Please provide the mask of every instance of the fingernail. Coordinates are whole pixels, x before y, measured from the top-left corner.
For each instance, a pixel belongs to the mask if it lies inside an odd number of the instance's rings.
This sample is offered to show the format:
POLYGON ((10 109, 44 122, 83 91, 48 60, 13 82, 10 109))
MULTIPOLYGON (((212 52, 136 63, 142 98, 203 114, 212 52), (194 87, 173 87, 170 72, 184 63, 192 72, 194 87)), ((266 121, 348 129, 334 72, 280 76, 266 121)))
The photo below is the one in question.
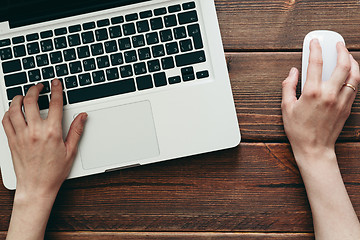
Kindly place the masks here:
POLYGON ((81 119, 84 123, 87 119, 88 117, 88 114, 86 113, 84 113, 81 118, 81 119))
POLYGON ((56 80, 52 80, 54 81, 52 82, 54 86, 58 86, 59 84, 59 80, 55 79, 56 80))
POLYGON ((319 45, 319 40, 316 38, 313 39, 314 43, 318 43, 319 45))
POLYGON ((297 69, 294 67, 292 68, 291 69, 289 75, 290 76, 292 76, 296 74, 297 69))

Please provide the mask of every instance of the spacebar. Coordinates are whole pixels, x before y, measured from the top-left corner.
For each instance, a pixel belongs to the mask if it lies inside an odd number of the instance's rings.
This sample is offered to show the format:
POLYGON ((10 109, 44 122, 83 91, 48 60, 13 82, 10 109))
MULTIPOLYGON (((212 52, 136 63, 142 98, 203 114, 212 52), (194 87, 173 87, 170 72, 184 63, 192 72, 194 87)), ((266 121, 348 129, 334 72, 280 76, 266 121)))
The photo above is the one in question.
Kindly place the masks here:
POLYGON ((127 79, 125 80, 121 80, 119 81, 96 85, 67 91, 68 99, 70 104, 82 102, 101 98, 113 96, 127 93, 136 91, 134 79, 127 79))

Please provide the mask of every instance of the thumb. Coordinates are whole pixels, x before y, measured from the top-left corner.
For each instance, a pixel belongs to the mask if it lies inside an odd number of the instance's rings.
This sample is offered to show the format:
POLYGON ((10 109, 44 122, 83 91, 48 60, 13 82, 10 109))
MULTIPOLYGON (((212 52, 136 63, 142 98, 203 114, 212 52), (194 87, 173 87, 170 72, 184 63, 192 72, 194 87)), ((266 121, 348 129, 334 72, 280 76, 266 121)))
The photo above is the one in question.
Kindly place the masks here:
POLYGON ((299 76, 299 72, 298 69, 294 68, 292 68, 290 72, 288 77, 283 81, 282 86, 282 106, 284 107, 289 105, 290 104, 291 104, 297 100, 296 93, 296 89, 298 81, 299 76))
POLYGON ((83 133, 84 128, 88 114, 86 113, 81 113, 74 119, 70 127, 65 143, 69 155, 75 155, 77 151, 78 144, 83 133))

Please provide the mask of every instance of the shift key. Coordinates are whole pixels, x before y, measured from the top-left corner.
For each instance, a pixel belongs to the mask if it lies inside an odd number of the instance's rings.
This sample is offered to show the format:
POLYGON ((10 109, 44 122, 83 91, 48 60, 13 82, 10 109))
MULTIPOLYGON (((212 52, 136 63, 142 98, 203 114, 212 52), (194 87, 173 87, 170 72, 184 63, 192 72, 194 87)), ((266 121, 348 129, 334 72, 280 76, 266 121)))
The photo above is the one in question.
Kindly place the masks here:
POLYGON ((181 67, 198 63, 206 62, 205 52, 203 51, 198 51, 196 52, 189 53, 187 54, 177 55, 175 58, 177 67, 181 67))
POLYGON ((4 75, 6 76, 4 78, 6 87, 14 86, 17 85, 27 83, 27 78, 26 73, 22 72, 20 73, 8 75, 4 75))

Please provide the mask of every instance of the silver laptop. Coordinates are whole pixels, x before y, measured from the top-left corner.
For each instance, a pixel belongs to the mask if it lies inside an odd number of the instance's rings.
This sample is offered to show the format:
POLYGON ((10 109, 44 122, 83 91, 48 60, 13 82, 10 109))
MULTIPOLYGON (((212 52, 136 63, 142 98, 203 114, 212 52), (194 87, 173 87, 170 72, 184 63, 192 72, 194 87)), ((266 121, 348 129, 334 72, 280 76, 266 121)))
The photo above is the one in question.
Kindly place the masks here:
MULTIPOLYGON (((89 116, 74 165, 68 178, 72 178, 132 167, 233 147, 240 143, 240 133, 214 4, 213 0, 136 0, 100 1, 71 0, 57 1, 34 0, 32 1, 6 1, 9 5, 1 6, 0 15, 0 91, 1 95, 0 116, 6 112, 13 97, 20 94, 25 95, 30 86, 42 82, 45 87, 38 99, 42 117, 46 117, 49 105, 51 80, 57 78, 62 81, 64 90, 64 110, 63 127, 65 136, 74 117, 81 112, 87 112, 89 116)), ((0 161, 3 184, 9 189, 16 189, 16 179, 5 133, 1 127, 0 138, 0 161)))

